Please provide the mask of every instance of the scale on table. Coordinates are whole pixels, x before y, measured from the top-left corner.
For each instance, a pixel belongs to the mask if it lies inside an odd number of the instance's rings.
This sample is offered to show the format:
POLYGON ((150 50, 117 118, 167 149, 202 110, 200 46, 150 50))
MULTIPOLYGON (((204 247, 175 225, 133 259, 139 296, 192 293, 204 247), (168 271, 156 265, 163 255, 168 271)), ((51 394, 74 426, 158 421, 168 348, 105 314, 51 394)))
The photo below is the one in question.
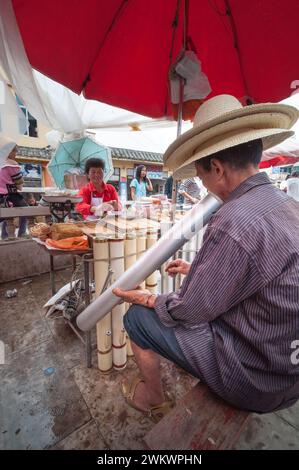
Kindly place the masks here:
POLYGON ((76 204, 82 202, 83 198, 81 197, 70 195, 44 195, 42 198, 44 202, 48 203, 50 208, 50 212, 54 219, 59 223, 65 222, 66 218, 78 220, 82 220, 82 218, 79 214, 75 212, 75 208, 76 204))

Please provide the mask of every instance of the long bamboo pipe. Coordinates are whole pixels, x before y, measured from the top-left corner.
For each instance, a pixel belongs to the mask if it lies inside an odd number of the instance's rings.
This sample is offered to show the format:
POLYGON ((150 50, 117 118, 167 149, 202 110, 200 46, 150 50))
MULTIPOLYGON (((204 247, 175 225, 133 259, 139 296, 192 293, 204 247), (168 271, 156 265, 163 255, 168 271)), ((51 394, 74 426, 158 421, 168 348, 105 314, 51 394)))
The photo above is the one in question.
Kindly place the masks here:
POLYGON ((120 302, 120 299, 112 293, 112 289, 119 287, 125 290, 129 290, 133 289, 147 278, 153 272, 157 269, 189 240, 208 222, 211 217, 222 205, 222 201, 212 194, 208 194, 204 199, 197 204, 179 221, 167 232, 148 250, 104 292, 89 305, 77 318, 77 324, 80 329, 84 331, 88 331, 120 302))

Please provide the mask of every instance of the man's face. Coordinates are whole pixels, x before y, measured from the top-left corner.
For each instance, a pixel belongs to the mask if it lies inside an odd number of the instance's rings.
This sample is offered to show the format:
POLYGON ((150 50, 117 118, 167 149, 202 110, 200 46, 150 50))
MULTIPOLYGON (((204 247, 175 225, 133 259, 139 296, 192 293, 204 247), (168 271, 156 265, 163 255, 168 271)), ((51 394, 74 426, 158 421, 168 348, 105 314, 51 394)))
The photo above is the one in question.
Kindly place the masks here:
POLYGON ((202 166, 197 163, 195 163, 195 164, 197 175, 202 181, 203 185, 205 186, 208 191, 215 193, 215 185, 216 181, 215 176, 212 171, 205 171, 202 166))
POLYGON ((89 178, 92 183, 97 185, 102 183, 103 179, 103 172, 102 168, 92 167, 91 167, 88 173, 89 178))
POLYGON ((226 194, 228 190, 228 181, 227 177, 229 170, 226 164, 215 158, 211 160, 211 168, 209 171, 205 171, 201 164, 195 163, 196 170, 197 172, 197 176, 201 179, 203 184, 207 189, 209 191, 223 199, 226 194))

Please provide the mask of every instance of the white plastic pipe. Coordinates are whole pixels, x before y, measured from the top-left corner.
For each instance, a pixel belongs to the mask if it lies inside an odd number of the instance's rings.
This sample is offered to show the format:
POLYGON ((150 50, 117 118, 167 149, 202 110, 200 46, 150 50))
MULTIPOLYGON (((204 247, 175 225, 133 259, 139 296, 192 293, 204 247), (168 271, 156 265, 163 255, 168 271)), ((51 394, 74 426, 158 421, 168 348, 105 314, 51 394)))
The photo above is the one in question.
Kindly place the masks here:
POLYGON ((179 221, 167 232, 126 271, 101 295, 92 302, 77 318, 77 324, 80 329, 84 331, 88 331, 120 302, 120 298, 116 296, 112 293, 112 289, 119 287, 125 290, 129 290, 133 289, 147 278, 151 273, 157 269, 189 240, 208 222, 211 217, 222 205, 222 201, 209 193, 204 199, 197 204, 179 221))

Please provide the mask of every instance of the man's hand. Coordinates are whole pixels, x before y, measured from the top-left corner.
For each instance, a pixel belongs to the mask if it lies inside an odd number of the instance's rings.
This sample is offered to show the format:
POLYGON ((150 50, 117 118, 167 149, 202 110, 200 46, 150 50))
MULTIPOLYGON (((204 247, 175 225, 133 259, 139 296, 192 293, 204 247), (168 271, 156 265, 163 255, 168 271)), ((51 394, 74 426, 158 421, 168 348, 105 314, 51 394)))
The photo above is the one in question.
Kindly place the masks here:
POLYGON ((149 290, 144 289, 146 290, 139 289, 126 291, 119 288, 116 288, 112 290, 113 294, 123 299, 124 301, 129 303, 142 305, 150 308, 154 308, 155 301, 156 299, 156 295, 152 294, 149 290))
POLYGON ((166 272, 172 277, 173 277, 177 274, 184 274, 184 275, 188 274, 189 270, 190 270, 191 264, 181 259, 177 259, 172 261, 166 266, 166 272))

